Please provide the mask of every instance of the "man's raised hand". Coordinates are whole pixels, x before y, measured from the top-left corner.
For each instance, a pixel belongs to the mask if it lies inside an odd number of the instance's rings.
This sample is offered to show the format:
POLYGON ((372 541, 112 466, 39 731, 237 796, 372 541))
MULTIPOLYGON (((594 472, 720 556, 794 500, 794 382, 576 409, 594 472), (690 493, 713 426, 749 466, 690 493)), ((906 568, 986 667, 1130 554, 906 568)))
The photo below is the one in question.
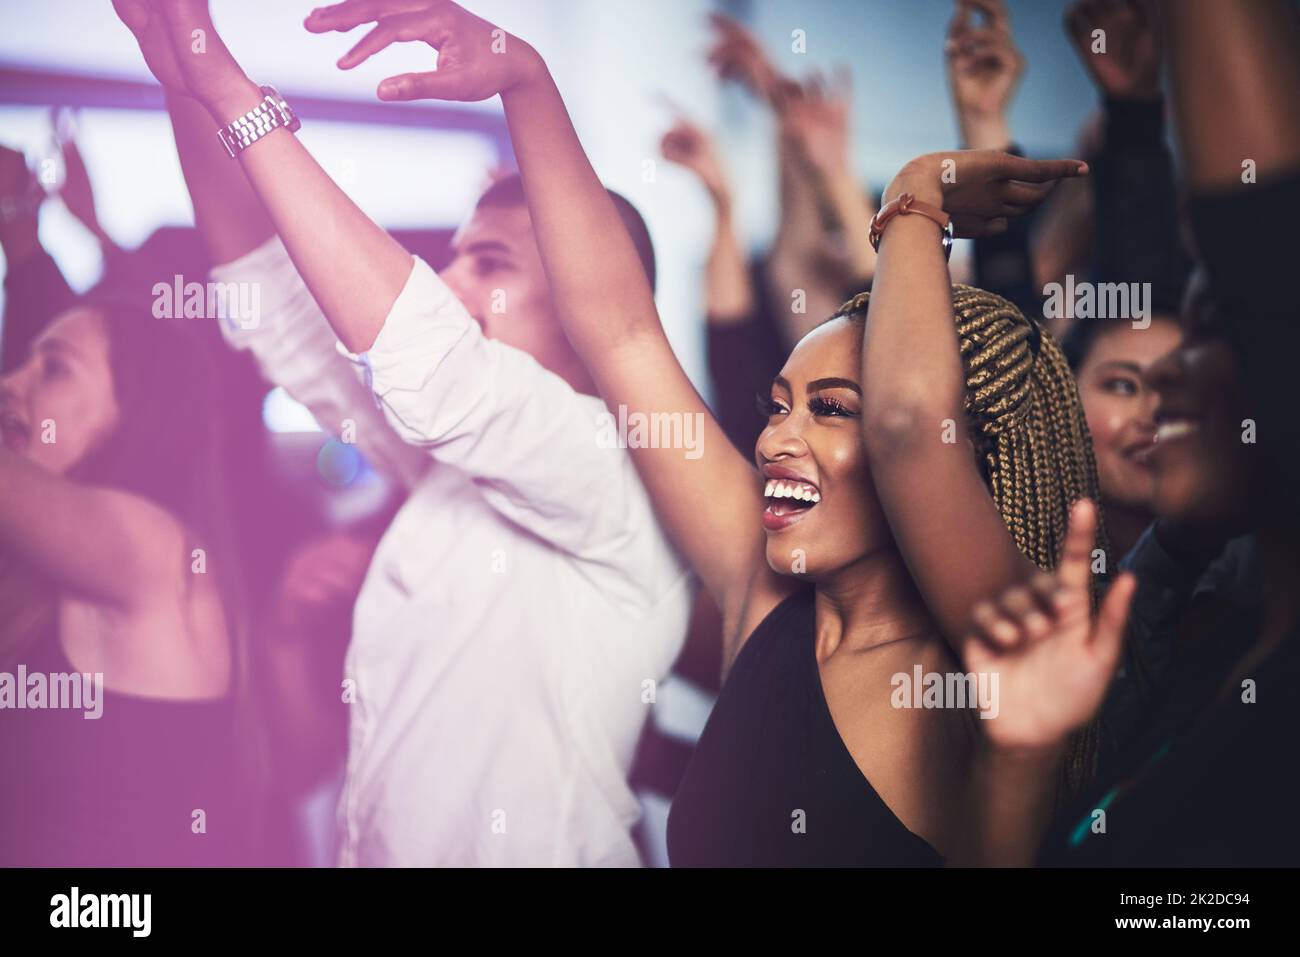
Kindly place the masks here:
POLYGON ((352 69, 392 44, 402 42, 424 42, 438 51, 437 70, 391 76, 380 83, 377 96, 385 100, 433 99, 464 102, 481 101, 525 83, 543 69, 539 55, 528 44, 448 0, 348 0, 313 11, 304 24, 311 33, 347 32, 367 22, 376 24, 337 64, 342 69, 352 69))
POLYGON ((209 13, 207 0, 114 0, 115 11, 135 36, 149 67, 168 92, 195 97, 223 122, 244 111, 258 99, 256 91, 218 34, 209 13))

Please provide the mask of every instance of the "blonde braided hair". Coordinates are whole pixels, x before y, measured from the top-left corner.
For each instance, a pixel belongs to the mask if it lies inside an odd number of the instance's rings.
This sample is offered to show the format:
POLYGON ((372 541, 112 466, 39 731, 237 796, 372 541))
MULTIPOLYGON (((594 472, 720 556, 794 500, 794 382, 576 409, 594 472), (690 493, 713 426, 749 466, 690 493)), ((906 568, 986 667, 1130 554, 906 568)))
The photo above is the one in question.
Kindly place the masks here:
MULTIPOLYGON (((1070 508, 1081 496, 1100 502, 1093 448, 1073 374, 1057 343, 1004 298, 980 289, 956 283, 952 289, 952 304, 965 376, 965 409, 979 465, 1000 514, 1018 549, 1045 572, 1055 568, 1063 546, 1070 508)), ((1098 738, 1096 726, 1091 724, 1075 736, 1065 770, 1065 788, 1071 792, 1093 772, 1098 738)), ((843 304, 832 318, 865 319, 870 295, 864 291, 843 304)), ((1108 544, 1103 522, 1099 528, 1097 546, 1106 552, 1108 544)), ((1100 584, 1094 575, 1092 585, 1094 608, 1100 584)))

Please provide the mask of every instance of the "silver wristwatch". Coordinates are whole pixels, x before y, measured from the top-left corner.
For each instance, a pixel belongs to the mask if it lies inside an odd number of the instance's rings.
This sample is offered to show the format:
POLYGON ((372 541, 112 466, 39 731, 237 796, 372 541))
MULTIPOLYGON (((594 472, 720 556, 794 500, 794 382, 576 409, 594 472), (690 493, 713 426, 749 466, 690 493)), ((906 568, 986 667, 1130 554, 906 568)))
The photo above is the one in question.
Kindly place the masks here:
POLYGON ((272 86, 260 86, 264 98, 257 106, 217 132, 231 159, 276 128, 284 128, 294 133, 300 128, 301 122, 287 102, 272 86))

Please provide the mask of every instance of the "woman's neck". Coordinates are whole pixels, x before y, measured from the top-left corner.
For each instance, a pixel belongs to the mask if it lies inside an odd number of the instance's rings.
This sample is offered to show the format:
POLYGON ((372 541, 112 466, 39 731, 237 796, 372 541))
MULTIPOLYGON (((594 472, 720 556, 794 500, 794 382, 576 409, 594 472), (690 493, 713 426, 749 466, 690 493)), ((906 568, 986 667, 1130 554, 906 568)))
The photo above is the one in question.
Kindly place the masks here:
POLYGON ((1146 528, 1155 518, 1149 510, 1122 505, 1111 502, 1103 502, 1103 515, 1113 554, 1113 564, 1117 566, 1120 559, 1130 551, 1146 528))
POLYGON ((815 605, 818 658, 822 660, 841 647, 854 651, 864 651, 902 640, 936 636, 937 628, 899 552, 892 545, 871 553, 816 586, 815 605))

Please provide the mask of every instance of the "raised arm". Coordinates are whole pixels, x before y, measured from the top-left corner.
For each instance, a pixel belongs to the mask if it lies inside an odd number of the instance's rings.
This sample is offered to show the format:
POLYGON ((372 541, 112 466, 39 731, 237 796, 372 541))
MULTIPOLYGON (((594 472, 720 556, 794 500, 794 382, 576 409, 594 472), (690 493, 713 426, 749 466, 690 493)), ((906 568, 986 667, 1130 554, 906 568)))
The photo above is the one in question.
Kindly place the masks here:
POLYGON ((1010 104, 1025 68, 1025 61, 1014 41, 1010 20, 1002 0, 956 0, 954 16, 949 25, 945 46, 950 89, 963 145, 969 149, 1009 150, 1013 143, 1008 116, 1010 104), (974 14, 985 18, 982 26, 972 21, 974 14))
POLYGON ((1067 13, 1066 28, 1078 56, 1101 95, 1104 123, 1101 149, 1091 161, 1096 223, 1094 262, 1097 277, 1105 281, 1138 281, 1154 283, 1155 299, 1177 303, 1191 264, 1181 245, 1175 166, 1164 136, 1164 100, 1160 82, 1162 51, 1154 0, 1132 0, 1121 4, 1076 0, 1067 13), (1107 47, 1101 49, 1092 37, 1096 30, 1104 31, 1107 47))
POLYGON ((131 612, 144 607, 156 592, 159 581, 175 581, 189 556, 180 524, 165 511, 133 495, 109 489, 89 486, 59 476, 0 444, 0 550, 16 554, 67 589, 131 612))
POLYGON ((661 150, 665 159, 693 173, 710 198, 715 220, 714 234, 705 269, 705 295, 706 349, 710 378, 712 407, 720 424, 742 455, 750 454, 760 423, 754 408, 754 396, 767 388, 780 363, 773 365, 766 344, 777 337, 759 311, 760 307, 747 257, 736 233, 733 216, 733 197, 712 136, 691 122, 681 117, 662 139, 661 150))
MULTIPOLYGON (((954 15, 944 42, 949 84, 963 148, 1000 150, 1019 153, 1012 136, 1009 115, 1012 100, 1025 69, 1025 60, 1015 43, 1010 20, 1002 0, 956 0, 954 15), (982 26, 974 21, 982 16, 982 26)), ((1000 235, 977 238, 973 245, 974 285, 1006 298, 1027 313, 1039 305, 1030 250, 1030 221, 1027 216, 1010 220, 1006 231, 1000 235)))
POLYGON ((1300 69, 1296 57, 1297 18, 1293 5, 1279 0, 1246 3, 1239 0, 1166 0, 1162 8, 1168 36, 1172 85, 1181 157, 1187 182, 1194 190, 1243 187, 1244 161, 1251 160, 1260 183, 1270 174, 1300 168, 1300 69))
MULTIPOLYGON (((813 319, 830 315, 843 302, 843 284, 835 270, 825 269, 828 245, 825 217, 836 215, 828 203, 826 190, 820 188, 800 141, 802 113, 789 109, 804 93, 799 83, 778 70, 754 36, 739 22, 722 14, 711 14, 710 21, 715 33, 708 60, 722 80, 735 80, 758 101, 772 108, 777 126, 776 142, 779 195, 779 222, 766 265, 765 289, 787 340, 799 339, 813 319), (803 291, 806 309, 802 314, 792 311, 792 296, 796 288, 803 291)), ((835 183, 835 199, 842 199, 846 192, 841 179, 835 183)), ((847 192, 860 193, 856 183, 847 192)))
MULTIPOLYGON (((329 177, 295 136, 286 131, 276 129, 253 147, 238 154, 238 162, 302 276, 341 341, 354 352, 368 350, 411 272, 414 260, 406 250, 361 211, 329 177)), ((150 64, 166 87, 199 100, 219 128, 259 105, 263 98, 258 86, 245 75, 215 29, 204 0, 115 0, 119 15, 139 38, 165 35, 170 42, 175 74, 156 61, 150 64), (195 30, 205 39, 202 46, 194 43, 195 30)))
POLYGON ((38 233, 39 211, 46 194, 28 167, 22 151, 0 146, 0 210, 0 248, 5 260, 3 317, 0 321, 0 370, 7 371, 26 361, 31 345, 49 320, 71 304, 75 296, 52 257, 43 248, 38 233))
POLYGON ((233 347, 251 352, 264 376, 307 407, 324 430, 334 434, 349 433, 374 469, 399 487, 410 487, 428 464, 428 458, 405 444, 389 426, 353 366, 336 350, 337 336, 276 235, 276 227, 238 162, 232 161, 214 134, 213 116, 189 91, 161 14, 138 2, 118 0, 117 9, 136 37, 149 67, 164 85, 179 158, 193 206, 196 225, 214 265, 213 280, 223 284, 245 284, 258 287, 260 314, 254 322, 229 322, 222 325, 223 336, 233 347))
POLYGON ((193 98, 168 88, 166 99, 183 174, 193 207, 196 227, 214 264, 232 262, 260 247, 275 235, 275 227, 238 163, 231 160, 214 134, 214 125, 208 111, 193 98))
POLYGON ((735 230, 733 196, 714 141, 703 129, 682 117, 662 138, 661 151, 665 159, 693 173, 708 195, 714 214, 714 234, 706 266, 706 311, 708 323, 731 325, 751 319, 756 306, 747 260, 735 230))
MULTIPOLYGON (((859 181, 852 164, 850 144, 851 74, 842 66, 829 83, 817 73, 799 88, 792 88, 784 100, 782 124, 788 146, 793 149, 800 171, 812 188, 814 208, 822 210, 830 227, 839 234, 835 244, 843 251, 829 257, 830 240, 819 222, 817 258, 829 259, 832 294, 843 298, 851 284, 855 293, 869 288, 876 264, 876 253, 869 241, 871 219, 876 210, 870 194, 859 181)), ((808 317, 815 324, 829 312, 808 317)))
POLYGON ((1199 253, 1216 298, 1230 314, 1225 328, 1235 347, 1253 418, 1258 422, 1262 457, 1257 471, 1266 478, 1269 515, 1259 534, 1287 539, 1300 524, 1293 491, 1300 479, 1300 433, 1294 409, 1292 358, 1300 344, 1292 293, 1294 264, 1287 236, 1300 211, 1300 62, 1296 56, 1300 24, 1294 4, 1282 0, 1165 3, 1172 90, 1183 167, 1192 192, 1188 208, 1199 253))
MULTIPOLYGON (((873 480, 896 540, 926 602, 949 640, 956 645, 962 638, 973 604, 1028 578, 1036 568, 1017 548, 982 480, 971 443, 944 441, 944 428, 965 430, 964 373, 953 316, 951 285, 936 223, 922 215, 895 216, 884 231, 865 330, 863 353, 863 430, 873 480)), ((885 192, 886 203, 905 193, 950 213, 957 236, 980 236, 1004 231, 1008 216, 1018 215, 1041 200, 1057 179, 1087 170, 1077 161, 1031 161, 993 150, 929 154, 908 163, 885 192)))
POLYGON ((633 458, 662 522, 728 614, 737 613, 762 558, 760 483, 755 469, 735 451, 682 370, 663 332, 646 276, 612 202, 588 162, 560 96, 540 56, 525 43, 450 2, 435 2, 407 14, 414 4, 390 0, 386 3, 345 3, 326 9, 307 21, 309 28, 347 30, 378 18, 378 25, 340 64, 353 66, 396 40, 419 39, 439 50, 438 71, 389 78, 379 86, 384 99, 482 100, 501 92, 552 297, 571 342, 586 362, 608 407, 631 414, 678 413, 702 425, 700 453, 692 458, 681 448, 634 448, 633 458))

